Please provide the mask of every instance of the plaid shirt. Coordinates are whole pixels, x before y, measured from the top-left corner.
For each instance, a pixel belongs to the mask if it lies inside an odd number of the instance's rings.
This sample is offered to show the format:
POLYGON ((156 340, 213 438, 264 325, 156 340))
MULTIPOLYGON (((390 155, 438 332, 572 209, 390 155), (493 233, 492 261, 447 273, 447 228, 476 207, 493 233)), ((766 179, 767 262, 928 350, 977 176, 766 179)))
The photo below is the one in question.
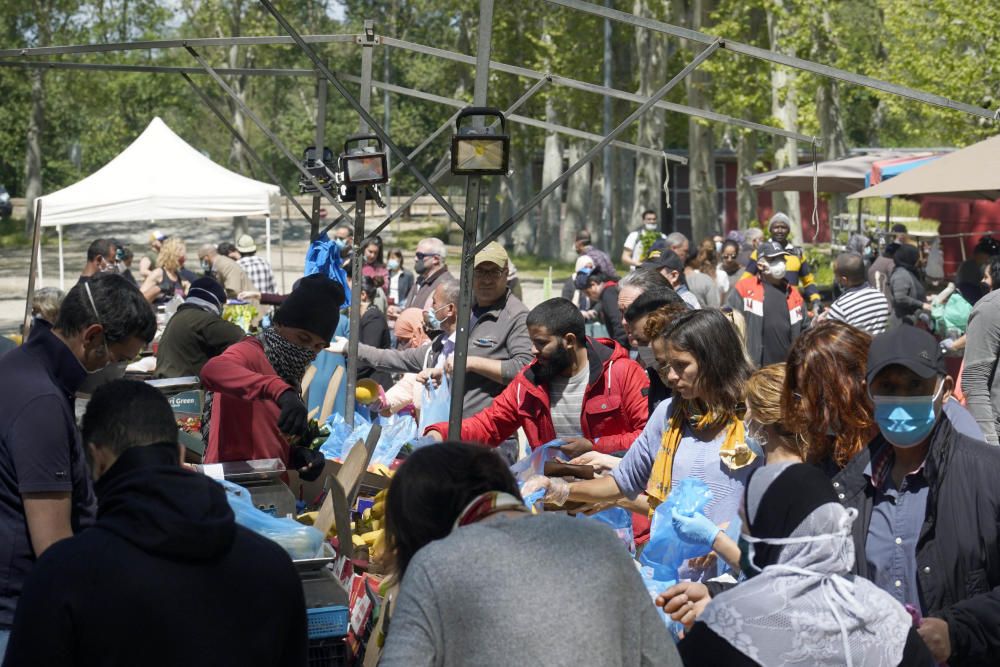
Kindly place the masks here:
POLYGON ((272 294, 276 293, 275 281, 270 264, 262 258, 255 255, 240 258, 238 261, 240 266, 250 279, 250 280, 259 292, 272 294))

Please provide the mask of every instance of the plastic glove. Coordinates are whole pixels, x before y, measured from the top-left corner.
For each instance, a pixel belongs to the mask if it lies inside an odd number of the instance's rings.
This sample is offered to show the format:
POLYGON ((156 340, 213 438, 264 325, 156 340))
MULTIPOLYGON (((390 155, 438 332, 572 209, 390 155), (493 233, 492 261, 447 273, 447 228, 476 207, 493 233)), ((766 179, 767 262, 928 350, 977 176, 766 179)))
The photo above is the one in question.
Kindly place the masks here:
POLYGON ((305 447, 297 446, 292 448, 289 458, 289 464, 292 468, 296 469, 301 479, 305 481, 314 481, 320 476, 325 467, 326 460, 321 452, 305 447))
POLYGON ((544 502, 550 504, 562 507, 568 499, 570 489, 570 485, 560 478, 552 478, 539 475, 535 475, 528 479, 521 489, 522 497, 526 496, 537 490, 542 488, 546 489, 546 493, 544 497, 544 502))
POLYGON ((940 341, 940 345, 942 352, 946 353, 952 350, 954 346, 955 342, 952 338, 946 338, 940 341))
POLYGON ((711 548, 721 528, 699 511, 691 515, 680 514, 675 507, 671 512, 673 528, 684 541, 694 544, 702 545, 711 548))
POLYGON ((302 435, 308 426, 308 411, 299 394, 293 390, 287 390, 278 397, 277 403, 281 409, 278 421, 278 427, 281 432, 293 436, 302 435))
POLYGON ((327 351, 337 354, 345 354, 347 351, 349 343, 348 339, 343 337, 337 337, 326 347, 327 351))
POLYGON ((595 468, 596 472, 607 472, 619 466, 622 460, 622 458, 599 452, 591 451, 571 459, 569 463, 575 465, 589 465, 595 468))

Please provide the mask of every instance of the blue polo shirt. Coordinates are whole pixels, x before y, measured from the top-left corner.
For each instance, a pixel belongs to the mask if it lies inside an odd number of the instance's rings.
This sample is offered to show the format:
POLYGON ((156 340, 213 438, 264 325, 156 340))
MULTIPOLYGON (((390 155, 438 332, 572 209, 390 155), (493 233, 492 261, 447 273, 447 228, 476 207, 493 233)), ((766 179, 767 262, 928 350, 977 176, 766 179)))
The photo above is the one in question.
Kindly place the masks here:
POLYGON ((74 533, 91 524, 96 514, 96 502, 74 415, 74 393, 88 374, 66 345, 42 322, 37 320, 25 345, 0 357, 0 629, 10 628, 24 582, 31 571, 35 558, 24 513, 22 494, 35 493, 70 492, 72 504, 71 522, 74 533))

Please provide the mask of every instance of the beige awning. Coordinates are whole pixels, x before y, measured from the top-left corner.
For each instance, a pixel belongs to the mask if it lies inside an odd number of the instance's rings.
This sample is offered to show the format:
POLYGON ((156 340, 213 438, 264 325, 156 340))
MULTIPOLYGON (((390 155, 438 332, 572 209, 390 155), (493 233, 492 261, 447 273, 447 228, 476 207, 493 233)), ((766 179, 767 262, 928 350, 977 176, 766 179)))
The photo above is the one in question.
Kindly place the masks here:
POLYGON ((936 195, 962 198, 995 200, 1000 198, 1000 134, 957 151, 945 155, 933 161, 849 196, 848 199, 879 197, 936 195))

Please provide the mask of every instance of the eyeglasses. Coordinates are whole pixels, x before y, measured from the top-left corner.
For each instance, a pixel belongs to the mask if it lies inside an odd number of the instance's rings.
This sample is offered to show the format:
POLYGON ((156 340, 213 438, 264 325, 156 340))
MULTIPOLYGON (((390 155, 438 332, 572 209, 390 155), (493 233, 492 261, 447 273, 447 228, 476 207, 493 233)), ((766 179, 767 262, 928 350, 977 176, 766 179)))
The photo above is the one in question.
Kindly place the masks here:
POLYGON ((415 255, 416 259, 421 260, 431 257, 439 257, 438 253, 428 253, 416 252, 415 255))
POLYGON ((721 255, 721 260, 735 260, 738 256, 734 254, 730 255, 726 254, 721 255))
POLYGON ((474 275, 475 277, 482 280, 498 280, 503 275, 504 269, 474 269, 474 275))

